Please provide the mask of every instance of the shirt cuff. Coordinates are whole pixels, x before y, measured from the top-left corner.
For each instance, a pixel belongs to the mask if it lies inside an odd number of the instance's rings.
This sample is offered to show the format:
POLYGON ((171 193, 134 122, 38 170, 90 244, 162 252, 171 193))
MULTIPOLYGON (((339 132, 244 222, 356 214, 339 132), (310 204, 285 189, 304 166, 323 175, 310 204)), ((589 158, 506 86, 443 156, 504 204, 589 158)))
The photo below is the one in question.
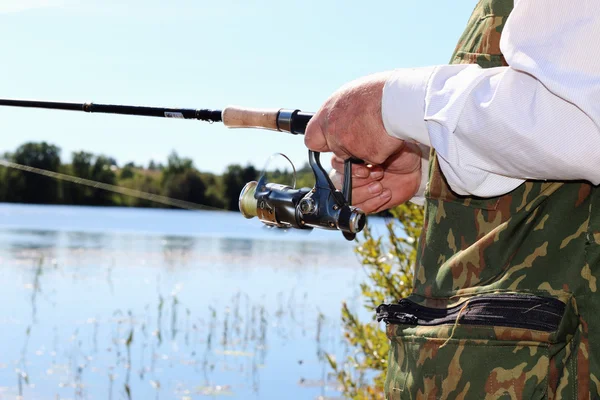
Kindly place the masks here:
POLYGON ((419 188, 417 192, 409 201, 413 203, 418 205, 423 206, 425 202, 425 197, 424 195, 428 181, 429 177, 429 168, 430 152, 430 148, 419 143, 419 147, 421 151, 421 183, 419 188))
POLYGON ((426 146, 430 146, 429 135, 425 121, 425 100, 428 82, 437 66, 395 70, 385 83, 382 96, 382 118, 385 129, 389 135, 398 139, 415 141, 426 146))

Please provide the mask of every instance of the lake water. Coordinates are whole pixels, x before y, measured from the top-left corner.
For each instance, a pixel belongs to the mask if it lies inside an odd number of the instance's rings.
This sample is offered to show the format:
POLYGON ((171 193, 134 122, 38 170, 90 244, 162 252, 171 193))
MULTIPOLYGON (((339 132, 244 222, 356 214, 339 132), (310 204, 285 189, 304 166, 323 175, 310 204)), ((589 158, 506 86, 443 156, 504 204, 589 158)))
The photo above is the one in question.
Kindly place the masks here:
MULTIPOLYGON (((339 389, 323 356, 326 351, 341 360, 349 351, 341 337, 340 308, 344 300, 366 320, 372 315, 361 307, 359 285, 366 277, 353 250, 356 244, 344 240, 340 232, 314 230, 310 234, 266 228, 256 220, 246 220, 239 213, 223 212, 14 205, 0 204, 0 332, 0 399, 13 399, 20 394, 25 399, 188 399, 225 397, 235 399, 324 399, 340 397, 339 389)), ((369 222, 376 232, 383 232, 383 221, 371 218, 369 222)))

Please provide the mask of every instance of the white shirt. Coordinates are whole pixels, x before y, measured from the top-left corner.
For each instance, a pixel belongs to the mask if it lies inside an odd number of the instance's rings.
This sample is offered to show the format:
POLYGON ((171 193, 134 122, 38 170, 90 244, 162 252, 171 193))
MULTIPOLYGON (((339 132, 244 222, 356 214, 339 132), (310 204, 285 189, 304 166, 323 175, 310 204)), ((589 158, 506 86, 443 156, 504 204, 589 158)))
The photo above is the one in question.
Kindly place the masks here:
MULTIPOLYGON (((500 48, 509 66, 483 69, 476 65, 448 65, 396 70, 385 86, 382 99, 382 119, 389 135, 403 139, 416 141, 436 150, 441 169, 451 188, 458 194, 491 197, 504 194, 514 189, 527 179, 586 180, 595 185, 600 184, 600 0, 517 0, 501 35, 500 48)), ((422 203, 424 183, 413 202, 422 203)), ((427 164, 423 157, 423 184, 427 178, 427 164)))

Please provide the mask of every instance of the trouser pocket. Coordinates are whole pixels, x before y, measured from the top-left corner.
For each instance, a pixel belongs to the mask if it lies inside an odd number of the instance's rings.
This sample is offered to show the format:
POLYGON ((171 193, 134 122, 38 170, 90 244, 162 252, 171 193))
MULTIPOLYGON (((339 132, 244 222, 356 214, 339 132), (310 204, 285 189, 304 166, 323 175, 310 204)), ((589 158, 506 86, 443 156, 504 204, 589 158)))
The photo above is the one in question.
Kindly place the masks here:
POLYGON ((540 399, 552 398, 558 386, 564 396, 571 388, 564 386, 573 380, 576 358, 572 351, 574 336, 577 330, 577 319, 568 304, 558 298, 520 293, 503 294, 475 295, 453 306, 441 308, 424 306, 408 297, 395 304, 381 305, 378 309, 378 319, 387 322, 387 334, 391 341, 385 391, 387 399, 540 399))

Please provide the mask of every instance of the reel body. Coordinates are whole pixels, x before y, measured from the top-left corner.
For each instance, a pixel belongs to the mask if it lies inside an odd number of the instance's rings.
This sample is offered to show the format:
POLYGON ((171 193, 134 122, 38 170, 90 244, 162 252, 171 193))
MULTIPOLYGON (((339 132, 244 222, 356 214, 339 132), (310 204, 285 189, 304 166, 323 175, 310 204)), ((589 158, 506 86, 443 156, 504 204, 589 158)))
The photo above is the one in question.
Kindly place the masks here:
POLYGON ((320 163, 319 157, 320 153, 309 150, 309 164, 313 171, 315 179, 315 187, 296 189, 289 186, 267 182, 264 174, 258 181, 253 181, 246 184, 239 197, 239 207, 242 214, 247 218, 258 217, 260 221, 267 225, 282 228, 311 229, 316 228, 332 230, 341 230, 346 240, 353 240, 358 232, 362 230, 366 223, 366 216, 363 211, 351 205, 351 160, 346 161, 343 192, 337 190, 320 163))

